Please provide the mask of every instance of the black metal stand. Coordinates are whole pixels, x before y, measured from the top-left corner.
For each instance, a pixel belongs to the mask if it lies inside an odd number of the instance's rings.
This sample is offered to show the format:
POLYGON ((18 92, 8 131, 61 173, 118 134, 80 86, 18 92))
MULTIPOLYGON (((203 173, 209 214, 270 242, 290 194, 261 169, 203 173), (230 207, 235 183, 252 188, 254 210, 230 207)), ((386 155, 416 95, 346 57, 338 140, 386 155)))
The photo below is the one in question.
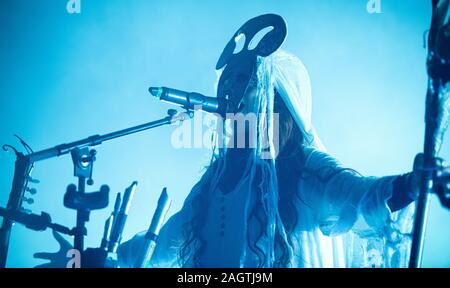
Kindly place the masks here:
MULTIPOLYGON (((9 197, 7 204, 7 209, 13 211, 21 212, 22 205, 26 190, 28 182, 29 175, 32 169, 32 164, 27 156, 19 152, 10 146, 3 146, 4 151, 8 148, 13 149, 16 155, 15 167, 14 174, 11 191, 9 197)), ((0 229, 0 268, 4 268, 6 265, 7 256, 8 252, 10 236, 13 224, 13 220, 7 217, 3 217, 2 225, 0 229)))
POLYGON ((424 166, 421 172, 421 183, 420 192, 417 205, 409 267, 418 269, 421 265, 428 213, 429 209, 431 193, 438 193, 442 204, 448 207, 449 201, 447 197, 449 193, 448 185, 449 181, 447 176, 439 176, 437 172, 443 167, 436 166, 436 159, 442 143, 443 136, 448 124, 450 100, 449 97, 450 91, 443 91, 450 88, 450 37, 447 32, 450 24, 447 15, 450 10, 450 0, 433 0, 432 3, 433 12, 430 31, 429 30, 428 45, 429 50, 427 62, 429 81, 426 99, 424 158, 424 166))
POLYGON ((27 157, 32 163, 55 157, 63 155, 69 153, 76 148, 91 147, 99 145, 103 142, 125 136, 157 127, 174 123, 174 122, 184 120, 185 118, 184 114, 177 114, 177 110, 170 109, 168 112, 169 116, 155 121, 113 132, 108 134, 102 135, 94 135, 81 140, 75 141, 67 144, 63 144, 44 150, 27 155, 27 157))
POLYGON ((99 192, 86 193, 86 178, 88 186, 93 184, 92 176, 93 168, 93 164, 95 160, 96 150, 85 147, 81 149, 76 148, 71 151, 71 154, 74 166, 74 176, 78 177, 78 189, 72 184, 68 186, 64 199, 64 205, 68 208, 77 210, 77 217, 74 238, 74 248, 80 251, 81 255, 84 250, 84 236, 88 234, 85 225, 89 220, 90 212, 93 210, 102 209, 107 207, 109 198, 109 187, 105 185, 101 187, 99 192))
POLYGON ((30 174, 35 162, 41 161, 66 154, 71 153, 75 169, 75 176, 78 177, 78 189, 74 184, 68 186, 64 199, 64 203, 66 207, 77 210, 77 218, 76 227, 74 231, 74 248, 83 251, 84 245, 84 237, 86 233, 85 223, 89 220, 89 215, 91 210, 103 208, 107 206, 108 195, 109 189, 106 185, 102 186, 99 192, 90 193, 86 193, 85 189, 86 183, 92 185, 92 166, 95 159, 95 150, 89 150, 89 147, 100 145, 103 142, 172 123, 185 120, 189 114, 182 113, 178 114, 176 110, 170 109, 167 117, 140 125, 103 135, 94 135, 87 138, 66 144, 62 144, 54 147, 37 152, 32 152, 26 155, 18 151, 13 147, 9 145, 4 145, 3 148, 6 152, 10 149, 14 151, 16 155, 16 159, 14 175, 11 191, 9 197, 6 212, 1 215, 3 219, 0 231, 0 268, 4 268, 6 264, 12 225, 15 220, 11 215, 17 215, 24 212, 22 204, 29 199, 24 197, 26 192, 32 191, 27 186, 29 181, 32 181, 30 174))
MULTIPOLYGON (((436 120, 430 115, 432 111, 427 111, 425 137, 424 150, 424 166, 422 171, 420 192, 417 204, 412 245, 409 268, 418 268, 421 266, 426 227, 427 219, 431 196, 433 190, 435 159, 437 157, 436 144, 436 139, 435 135, 437 128, 436 120)), ((433 97, 436 95, 428 95, 427 98, 433 97)))

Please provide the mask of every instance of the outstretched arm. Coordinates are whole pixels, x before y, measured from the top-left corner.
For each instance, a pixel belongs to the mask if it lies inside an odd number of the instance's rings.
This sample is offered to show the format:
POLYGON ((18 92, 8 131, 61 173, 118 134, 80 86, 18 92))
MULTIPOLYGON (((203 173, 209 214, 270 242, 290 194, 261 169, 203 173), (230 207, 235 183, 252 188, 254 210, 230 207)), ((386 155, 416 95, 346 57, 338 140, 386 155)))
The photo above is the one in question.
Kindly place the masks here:
POLYGON ((311 210, 314 226, 320 228, 325 235, 335 235, 347 232, 351 229, 360 215, 372 228, 380 228, 384 226, 391 212, 404 208, 414 200, 416 196, 415 187, 416 175, 411 173, 401 175, 381 177, 365 177, 351 169, 344 168, 336 159, 325 153, 307 147, 306 152, 305 172, 299 184, 300 197, 311 210))

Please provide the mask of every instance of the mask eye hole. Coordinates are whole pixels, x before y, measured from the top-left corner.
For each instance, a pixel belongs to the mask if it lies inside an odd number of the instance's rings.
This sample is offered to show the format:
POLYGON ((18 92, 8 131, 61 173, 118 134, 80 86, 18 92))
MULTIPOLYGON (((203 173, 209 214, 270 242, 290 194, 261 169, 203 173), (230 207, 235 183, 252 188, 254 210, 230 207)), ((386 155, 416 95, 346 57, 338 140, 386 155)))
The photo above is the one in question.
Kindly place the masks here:
POLYGON ((245 34, 241 33, 240 34, 236 36, 234 40, 236 45, 234 50, 233 53, 233 54, 237 55, 236 54, 240 53, 243 49, 246 42, 246 39, 245 34))
POLYGON ((255 35, 251 40, 248 46, 248 50, 254 50, 258 45, 263 38, 265 36, 275 28, 273 26, 269 26, 262 29, 257 33, 255 35))

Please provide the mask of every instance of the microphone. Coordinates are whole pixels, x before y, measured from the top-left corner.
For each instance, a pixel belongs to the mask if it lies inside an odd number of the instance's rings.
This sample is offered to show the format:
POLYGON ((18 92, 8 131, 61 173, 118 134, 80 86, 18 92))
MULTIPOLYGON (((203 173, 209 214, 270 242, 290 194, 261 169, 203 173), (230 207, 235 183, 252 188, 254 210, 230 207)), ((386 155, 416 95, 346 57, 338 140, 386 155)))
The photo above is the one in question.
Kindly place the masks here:
POLYGON ((157 208, 154 214, 149 228, 146 233, 144 238, 144 242, 141 247, 141 250, 136 259, 135 263, 134 268, 145 268, 150 261, 157 243, 158 238, 160 230, 162 226, 166 215, 170 207, 171 201, 167 193, 167 189, 165 187, 162 192, 158 201, 157 208))
MULTIPOLYGON (((111 229, 110 239, 108 245, 108 252, 116 253, 118 247, 120 243, 125 224, 127 219, 128 213, 137 185, 137 181, 134 181, 126 190, 124 194, 122 202, 116 216, 114 217, 113 222, 111 229)), ((117 197, 115 206, 118 207, 117 199, 121 198, 117 197)))
POLYGON ((108 218, 105 223, 103 238, 102 239, 100 248, 107 251, 108 250, 108 246, 110 239, 112 231, 112 228, 116 225, 114 225, 120 208, 121 200, 121 195, 119 192, 116 197, 116 199, 113 212, 111 214, 108 218))
POLYGON ((149 90, 150 93, 157 98, 162 101, 181 106, 188 110, 194 110, 194 108, 199 108, 203 111, 213 113, 217 113, 223 116, 227 111, 227 100, 224 98, 211 97, 205 96, 201 94, 193 92, 187 92, 170 88, 164 87, 150 87, 149 90))

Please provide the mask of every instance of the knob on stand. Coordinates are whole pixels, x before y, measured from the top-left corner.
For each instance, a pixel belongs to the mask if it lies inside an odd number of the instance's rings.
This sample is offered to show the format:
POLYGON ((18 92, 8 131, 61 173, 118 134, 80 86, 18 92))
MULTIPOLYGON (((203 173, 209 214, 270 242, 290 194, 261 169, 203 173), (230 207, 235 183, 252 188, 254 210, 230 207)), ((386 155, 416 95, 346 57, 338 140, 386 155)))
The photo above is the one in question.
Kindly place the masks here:
POLYGON ((85 225, 89 220, 90 211, 104 208, 108 206, 109 194, 109 187, 106 185, 101 186, 100 191, 96 192, 86 193, 85 189, 86 185, 86 178, 88 186, 93 184, 92 176, 93 166, 95 159, 96 151, 87 147, 82 148, 76 148, 71 151, 72 160, 74 165, 74 176, 78 178, 78 189, 74 184, 68 185, 64 198, 64 206, 71 209, 77 210, 77 218, 74 236, 74 248, 83 253, 84 247, 84 237, 87 233, 85 225))

